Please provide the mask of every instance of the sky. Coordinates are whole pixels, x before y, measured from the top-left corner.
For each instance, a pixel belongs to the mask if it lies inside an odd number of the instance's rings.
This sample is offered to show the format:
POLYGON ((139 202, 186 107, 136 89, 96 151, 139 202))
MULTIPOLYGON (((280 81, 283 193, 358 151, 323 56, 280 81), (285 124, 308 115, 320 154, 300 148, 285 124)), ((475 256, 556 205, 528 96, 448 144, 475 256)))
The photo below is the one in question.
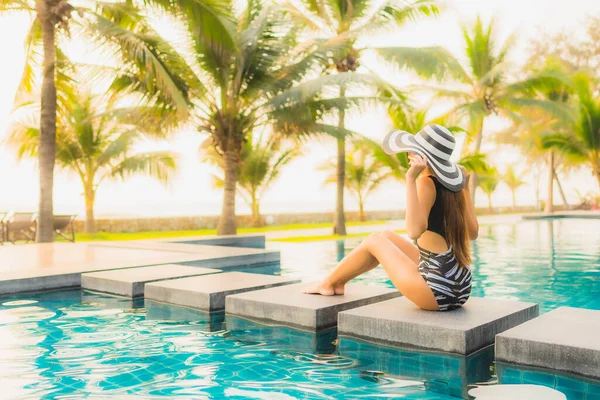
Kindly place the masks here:
MULTIPOLYGON (((457 56, 464 52, 460 25, 472 23, 479 14, 486 21, 493 17, 498 28, 500 41, 515 32, 518 36, 517 48, 512 57, 517 64, 527 58, 527 42, 542 30, 550 33, 566 30, 575 37, 582 35, 582 25, 587 15, 600 15, 600 2, 594 0, 447 0, 445 12, 439 18, 410 24, 396 32, 368 39, 374 44, 384 46, 418 46, 441 45, 457 56)), ((179 153, 180 166, 177 176, 165 185, 146 177, 131 178, 124 182, 106 182, 100 186, 96 201, 96 216, 141 216, 202 215, 219 214, 222 196, 221 191, 212 188, 211 173, 216 172, 213 167, 200 163, 197 146, 207 137, 185 128, 167 141, 143 144, 143 149, 166 149, 179 153)), ((0 15, 0 37, 4 38, 1 45, 4 60, 0 65, 0 210, 36 211, 38 199, 38 176, 35 160, 16 160, 15 151, 5 143, 7 128, 10 124, 14 95, 24 63, 24 41, 29 22, 27 15, 0 15)), ((303 156, 293 161, 282 171, 280 178, 262 200, 262 213, 332 211, 335 204, 335 187, 322 185, 327 173, 314 168, 335 155, 335 141, 323 139, 309 144, 303 150, 303 156)), ((55 177, 55 213, 85 213, 80 178, 57 169, 55 177)), ((376 140, 381 140, 390 129, 390 122, 384 110, 375 108, 360 115, 348 115, 347 126, 376 140)), ((368 199, 366 210, 390 210, 405 207, 405 191, 400 183, 389 181, 368 199)), ((518 150, 507 148, 497 149, 490 141, 484 144, 483 151, 492 153, 491 160, 502 171, 512 164, 518 172, 527 168, 518 150)), ((578 199, 574 189, 584 192, 597 187, 589 171, 585 169, 562 179, 569 201, 575 203, 578 199)), ((411 75, 399 73, 378 62, 374 56, 366 54, 361 62, 396 84, 411 84, 411 75)), ((530 205, 535 202, 533 177, 525 176, 526 185, 517 190, 518 205, 530 205)), ((494 205, 510 206, 510 191, 501 183, 494 197, 494 205)), ((73 58, 87 59, 86 44, 75 42, 69 50, 73 58)), ((492 116, 488 121, 484 134, 489 135, 504 126, 505 122, 492 116)), ((169 35, 174 31, 168 22, 158 21, 157 28, 161 34, 169 35)), ((347 194, 347 210, 357 210, 357 202, 347 194)), ((250 208, 239 199, 238 213, 247 213, 250 208)), ((483 195, 478 195, 477 205, 487 205, 483 195)), ((544 192, 546 179, 542 176, 542 197, 544 192)), ((560 203, 559 196, 555 193, 555 202, 560 203)))

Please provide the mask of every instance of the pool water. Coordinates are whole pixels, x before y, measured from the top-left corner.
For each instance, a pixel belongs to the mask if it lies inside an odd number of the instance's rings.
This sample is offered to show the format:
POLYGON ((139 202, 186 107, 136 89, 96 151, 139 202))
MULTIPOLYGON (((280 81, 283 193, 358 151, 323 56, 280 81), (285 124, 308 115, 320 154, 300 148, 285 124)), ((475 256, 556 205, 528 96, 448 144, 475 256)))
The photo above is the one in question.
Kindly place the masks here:
MULTIPOLYGON (((343 338, 337 343, 335 330, 322 332, 318 336, 289 328, 256 324, 248 321, 140 300, 135 301, 77 290, 0 297, 0 370, 1 398, 63 398, 106 397, 124 399, 135 396, 147 399, 162 397, 283 399, 302 398, 392 398, 445 400, 465 396, 469 383, 495 382, 493 355, 488 348, 467 358, 441 354, 393 349, 343 338)), ((595 221, 565 219, 483 227, 474 250, 474 295, 540 302, 542 313, 563 305, 600 309, 600 231, 595 221)), ((266 266, 258 270, 311 280, 319 278, 359 242, 353 239, 346 242, 290 243, 269 243, 269 247, 282 250, 282 267, 266 266)), ((600 393, 600 383, 555 377, 551 374, 524 372, 508 368, 506 376, 516 383, 537 382, 562 389, 572 399, 585 399, 591 393, 600 393)), ((379 268, 358 279, 367 284, 391 286, 384 272, 379 268)))

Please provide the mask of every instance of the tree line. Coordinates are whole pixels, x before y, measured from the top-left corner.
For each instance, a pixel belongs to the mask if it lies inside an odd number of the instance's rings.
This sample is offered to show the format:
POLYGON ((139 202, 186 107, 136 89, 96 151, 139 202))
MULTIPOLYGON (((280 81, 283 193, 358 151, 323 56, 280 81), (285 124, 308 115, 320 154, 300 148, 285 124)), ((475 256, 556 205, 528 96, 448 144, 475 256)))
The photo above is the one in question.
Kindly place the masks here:
MULTIPOLYGON (((203 159, 218 166, 222 172, 214 181, 224 191, 218 234, 236 233, 235 205, 238 194, 250 204, 256 225, 261 223, 259 200, 287 162, 299 154, 304 142, 316 136, 333 137, 337 143, 336 159, 324 167, 332 171, 328 180, 337 186, 333 233, 345 234, 344 189, 356 194, 362 214, 366 197, 388 178, 402 179, 408 163, 405 155, 390 156, 346 125, 347 114, 375 105, 384 105, 394 126, 414 133, 427 123, 441 123, 468 137, 459 161, 474 173, 470 183, 493 191, 495 171, 480 150, 484 140, 518 145, 533 165, 545 161, 550 172, 548 197, 558 169, 587 165, 600 183, 600 97, 597 90, 600 28, 599 19, 589 19, 587 41, 577 45, 560 35, 533 43, 528 62, 519 69, 508 60, 515 43, 514 36, 499 44, 494 23, 478 20, 462 29, 465 52, 457 57, 441 47, 365 47, 361 37, 395 31, 402 26, 443 13, 438 1, 305 0, 247 1, 242 6, 229 0, 157 0, 110 2, 90 1, 87 7, 77 7, 64 0, 2 0, 0 12, 27 12, 33 17, 26 44, 26 62, 16 97, 17 122, 12 125, 10 139, 20 155, 39 158, 40 192, 38 242, 52 241, 52 197, 54 165, 74 171, 82 181, 86 206, 86 231, 94 231, 93 209, 96 191, 103 180, 145 173, 166 181, 176 168, 177 156, 168 152, 133 152, 134 146, 146 137, 160 138, 187 127, 209 136, 200 148, 203 159), (399 88, 360 65, 362 53, 372 50, 380 61, 419 76, 423 84, 399 88), (98 65, 71 62, 65 50, 72 35, 82 37, 108 62, 98 65), (149 21, 148 11, 168 14, 185 33, 177 46, 160 36, 149 21), (413 93, 428 92, 434 101, 443 101, 452 105, 447 112, 436 116, 414 105, 413 93), (493 137, 485 128, 489 115, 499 115, 511 120, 512 128, 493 137)), ((504 177, 514 191, 521 182, 512 169, 504 177)))

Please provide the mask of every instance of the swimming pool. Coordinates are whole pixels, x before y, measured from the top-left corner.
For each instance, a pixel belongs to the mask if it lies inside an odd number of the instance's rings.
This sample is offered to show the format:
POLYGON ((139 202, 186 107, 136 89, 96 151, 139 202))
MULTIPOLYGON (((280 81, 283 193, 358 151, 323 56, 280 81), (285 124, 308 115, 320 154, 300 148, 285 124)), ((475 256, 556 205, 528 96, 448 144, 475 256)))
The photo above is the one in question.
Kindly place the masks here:
MULTIPOLYGON (((297 398, 367 398, 400 397, 409 399, 444 400, 464 396, 466 382, 494 381, 490 349, 467 358, 431 353, 419 353, 376 346, 342 338, 336 349, 335 331, 323 332, 319 337, 284 327, 260 325, 234 318, 225 320, 222 314, 208 316, 200 312, 148 302, 128 300, 76 290, 0 297, 0 381, 4 398, 78 398, 86 396, 107 396, 124 399, 134 395, 144 397, 292 399, 297 398)), ((484 227, 474 251, 474 295, 540 302, 543 312, 562 305, 600 309, 600 232, 595 221, 563 219, 484 227)), ((295 244, 269 242, 269 247, 282 249, 281 274, 313 279, 320 277, 359 241, 295 244)), ((515 381, 524 382, 548 380, 546 373, 509 371, 515 381)), ((376 269, 360 279, 369 284, 390 285, 382 270, 376 269)), ((582 384, 577 397, 583 399, 587 390, 600 390, 600 385, 573 380, 569 387, 582 384)))

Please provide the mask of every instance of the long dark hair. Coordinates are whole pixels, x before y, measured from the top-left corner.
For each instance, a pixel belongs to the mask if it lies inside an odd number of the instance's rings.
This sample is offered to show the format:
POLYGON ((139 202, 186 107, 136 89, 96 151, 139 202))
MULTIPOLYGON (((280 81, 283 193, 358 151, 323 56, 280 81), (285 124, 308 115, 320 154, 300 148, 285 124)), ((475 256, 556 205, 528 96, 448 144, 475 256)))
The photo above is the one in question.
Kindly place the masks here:
POLYGON ((469 194, 463 189, 458 192, 454 192, 447 190, 442 190, 442 199, 444 211, 445 237, 448 245, 452 247, 455 256, 460 266, 466 267, 471 264, 470 247, 470 239, 468 233, 466 219, 466 209, 467 205, 465 196, 469 194))

